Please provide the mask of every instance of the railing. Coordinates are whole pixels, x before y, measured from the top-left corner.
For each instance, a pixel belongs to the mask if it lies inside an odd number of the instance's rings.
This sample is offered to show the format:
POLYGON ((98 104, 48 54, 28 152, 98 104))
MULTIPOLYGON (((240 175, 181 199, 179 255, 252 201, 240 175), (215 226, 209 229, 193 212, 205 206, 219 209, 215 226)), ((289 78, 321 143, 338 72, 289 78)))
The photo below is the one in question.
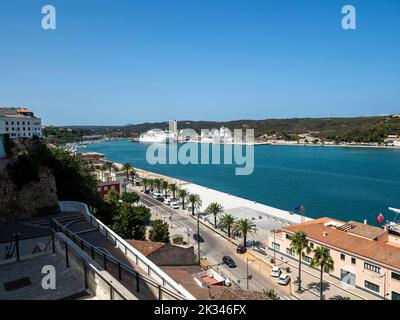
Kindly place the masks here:
MULTIPOLYGON (((116 292, 123 300, 127 300, 124 293, 123 293, 111 282, 104 277, 93 265, 89 263, 84 259, 80 259, 84 266, 83 271, 84 273, 85 289, 88 289, 87 272, 87 268, 91 269, 98 276, 106 283, 109 288, 110 292, 110 300, 113 300, 116 292)), ((81 254, 73 247, 68 244, 60 235, 55 232, 53 236, 52 244, 53 248, 53 252, 55 252, 55 238, 57 238, 60 242, 64 244, 66 260, 66 267, 69 267, 70 256, 69 250, 73 250, 78 257, 81 257, 81 254)))
POLYGON ((124 280, 123 273, 129 274, 125 277, 128 281, 134 279, 131 284, 135 281, 134 288, 136 292, 145 291, 140 289, 140 281, 144 282, 147 285, 149 285, 156 290, 158 300, 163 300, 163 296, 168 296, 175 300, 184 300, 184 297, 164 287, 156 282, 156 281, 144 276, 126 264, 116 259, 105 251, 94 246, 69 230, 64 226, 54 219, 51 219, 51 226, 54 232, 62 232, 76 244, 80 247, 83 252, 88 252, 93 260, 103 265, 104 269, 110 273, 115 275, 120 281, 124 280))
POLYGON ((85 203, 65 201, 60 203, 61 210, 65 212, 79 212, 84 214, 88 222, 96 228, 103 234, 105 238, 109 240, 128 257, 132 259, 139 267, 146 271, 147 275, 153 278, 164 287, 165 287, 171 291, 176 292, 175 295, 184 299, 193 300, 197 299, 192 294, 176 282, 157 266, 140 252, 134 248, 89 212, 87 205, 85 203))

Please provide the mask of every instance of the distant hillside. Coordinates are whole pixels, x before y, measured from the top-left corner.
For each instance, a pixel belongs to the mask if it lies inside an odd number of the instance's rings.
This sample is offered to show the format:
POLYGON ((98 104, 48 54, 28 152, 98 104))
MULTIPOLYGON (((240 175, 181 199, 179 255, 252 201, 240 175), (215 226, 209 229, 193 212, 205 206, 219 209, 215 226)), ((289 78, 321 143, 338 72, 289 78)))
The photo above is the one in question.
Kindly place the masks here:
MULTIPOLYGON (((297 140, 297 135, 311 132, 313 136, 317 137, 324 140, 330 140, 340 142, 370 142, 381 143, 387 135, 394 134, 400 134, 400 118, 391 116, 376 116, 372 117, 332 118, 305 118, 283 119, 249 120, 239 120, 223 122, 211 121, 178 121, 178 129, 191 128, 199 132, 202 129, 220 128, 222 125, 232 130, 237 129, 251 128, 255 130, 255 136, 260 137, 266 135, 275 135, 285 139, 297 140)), ((168 121, 163 122, 135 124, 117 127, 115 126, 83 126, 67 127, 78 133, 80 129, 86 134, 101 134, 123 136, 130 136, 137 135, 151 129, 158 128, 163 130, 168 129, 168 121)))

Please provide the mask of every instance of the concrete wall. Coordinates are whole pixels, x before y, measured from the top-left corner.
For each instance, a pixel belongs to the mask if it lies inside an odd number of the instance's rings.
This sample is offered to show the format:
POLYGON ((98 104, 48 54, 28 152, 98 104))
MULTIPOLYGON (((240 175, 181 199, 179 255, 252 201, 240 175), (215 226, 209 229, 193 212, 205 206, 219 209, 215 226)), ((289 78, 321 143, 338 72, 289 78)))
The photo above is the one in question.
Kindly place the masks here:
POLYGON ((65 243, 68 245, 68 256, 69 266, 73 271, 80 281, 84 282, 85 276, 86 274, 87 283, 88 287, 87 290, 101 300, 137 300, 137 297, 130 292, 98 264, 95 262, 73 242, 63 234, 59 233, 57 237, 55 237, 55 252, 65 259, 66 252, 65 243), (110 281, 114 286, 110 286, 110 281))

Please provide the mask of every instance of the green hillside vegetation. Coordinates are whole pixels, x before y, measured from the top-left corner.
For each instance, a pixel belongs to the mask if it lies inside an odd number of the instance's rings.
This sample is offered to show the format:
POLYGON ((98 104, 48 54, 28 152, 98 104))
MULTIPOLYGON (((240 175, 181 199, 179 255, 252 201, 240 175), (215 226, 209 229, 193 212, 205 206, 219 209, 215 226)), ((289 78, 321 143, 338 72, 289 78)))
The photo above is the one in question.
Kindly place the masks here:
MULTIPOLYGON (((249 128, 255 130, 255 137, 269 136, 274 135, 281 139, 292 140, 297 140, 299 134, 310 133, 315 137, 320 139, 341 142, 376 143, 382 143, 387 136, 393 134, 400 134, 400 118, 388 116, 377 116, 373 117, 331 118, 304 118, 282 119, 250 120, 238 120, 225 122, 207 121, 178 121, 178 129, 188 128, 195 129, 198 133, 202 129, 208 129, 219 128, 224 126, 232 130, 249 128)), ((159 122, 157 123, 146 123, 116 127, 73 127, 73 131, 75 135, 79 135, 80 130, 94 134, 103 134, 109 136, 116 136, 129 137, 134 136, 151 129, 158 128, 164 130, 168 129, 168 122, 159 122)), ((61 137, 67 134, 63 133, 61 137)))

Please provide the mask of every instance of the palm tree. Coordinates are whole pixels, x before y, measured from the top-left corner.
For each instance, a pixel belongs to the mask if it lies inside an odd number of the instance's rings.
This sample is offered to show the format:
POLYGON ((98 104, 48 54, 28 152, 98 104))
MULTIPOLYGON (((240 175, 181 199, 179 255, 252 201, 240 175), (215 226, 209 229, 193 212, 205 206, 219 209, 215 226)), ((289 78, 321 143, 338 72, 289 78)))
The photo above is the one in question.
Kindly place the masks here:
POLYGON ((254 222, 248 219, 239 219, 234 225, 234 232, 239 233, 243 236, 244 242, 244 246, 246 246, 247 235, 251 234, 255 234, 258 230, 254 222))
POLYGON ((167 181, 163 180, 162 180, 161 187, 162 185, 162 189, 164 190, 165 199, 167 196, 169 183, 167 181))
POLYGON ((197 194, 189 194, 187 198, 188 202, 191 204, 192 208, 192 215, 196 214, 195 213, 195 209, 201 207, 202 202, 200 196, 197 194))
POLYGON ((185 208, 185 201, 188 197, 189 194, 187 190, 185 189, 178 189, 177 194, 178 192, 178 198, 182 200, 182 207, 184 211, 185 208))
POLYGON ((133 182, 137 174, 136 170, 132 167, 129 174, 130 174, 130 176, 132 180, 133 182))
POLYGON ((129 172, 132 168, 132 165, 129 163, 124 163, 123 166, 123 170, 125 170, 126 179, 128 182, 129 178, 129 172))
POLYGON ((308 255, 311 251, 311 249, 308 242, 306 233, 302 231, 299 231, 294 234, 291 238, 291 242, 290 249, 292 250, 298 255, 299 259, 299 264, 298 287, 298 291, 301 291, 301 261, 303 256, 305 256, 304 252, 305 250, 308 255))
POLYGON ((157 190, 158 193, 161 193, 161 189, 162 181, 161 179, 154 179, 154 186, 157 190))
POLYGON ((149 187, 151 191, 154 191, 155 186, 155 182, 154 179, 149 179, 149 187))
POLYGON ((168 187, 169 189, 173 195, 173 199, 175 202, 176 198, 176 193, 178 189, 177 185, 174 183, 170 184, 168 187))
POLYGON ((216 202, 212 202, 214 203, 210 203, 208 207, 207 207, 205 211, 206 213, 214 215, 214 224, 217 229, 217 216, 223 212, 224 210, 222 205, 216 202))
POLYGON ((318 247, 313 251, 314 255, 313 258, 311 262, 311 266, 316 267, 320 267, 320 300, 323 300, 323 272, 328 273, 334 270, 334 262, 330 254, 330 250, 326 248, 322 247, 318 247))
POLYGON ((147 190, 148 185, 149 187, 150 182, 148 178, 143 178, 142 181, 143 185, 145 189, 146 192, 147 190))
POLYGON ((225 213, 220 219, 220 224, 223 228, 227 228, 228 236, 229 238, 231 235, 231 228, 234 226, 236 219, 234 216, 228 213, 225 213))
POLYGON ((113 163, 108 161, 104 163, 102 168, 103 170, 111 172, 111 171, 114 167, 113 163))

